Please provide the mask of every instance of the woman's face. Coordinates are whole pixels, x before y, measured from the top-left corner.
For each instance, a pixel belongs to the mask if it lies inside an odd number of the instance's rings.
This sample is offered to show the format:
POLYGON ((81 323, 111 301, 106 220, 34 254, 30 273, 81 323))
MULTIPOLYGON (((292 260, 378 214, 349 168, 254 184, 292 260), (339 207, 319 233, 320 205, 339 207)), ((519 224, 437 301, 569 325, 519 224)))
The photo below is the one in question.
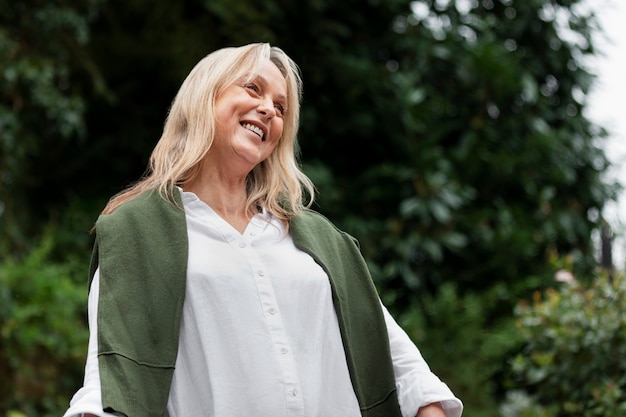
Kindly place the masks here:
POLYGON ((216 136, 210 153, 219 161, 228 164, 229 168, 242 169, 249 171, 269 156, 276 146, 283 130, 283 117, 287 109, 287 83, 279 69, 269 61, 262 65, 256 77, 249 81, 241 80, 226 88, 216 101, 216 136))

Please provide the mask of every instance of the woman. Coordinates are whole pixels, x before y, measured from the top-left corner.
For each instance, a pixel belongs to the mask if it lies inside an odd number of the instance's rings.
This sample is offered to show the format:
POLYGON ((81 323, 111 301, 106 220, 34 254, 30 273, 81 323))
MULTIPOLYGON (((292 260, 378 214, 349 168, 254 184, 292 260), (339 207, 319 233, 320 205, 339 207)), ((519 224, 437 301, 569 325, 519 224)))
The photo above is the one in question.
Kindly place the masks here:
POLYGON ((463 405, 429 369, 416 348, 380 302, 355 241, 307 206, 304 195, 311 203, 315 192, 312 183, 298 168, 295 155, 302 82, 296 64, 279 49, 265 44, 253 44, 241 47, 220 49, 201 60, 186 78, 174 100, 161 137, 152 154, 149 173, 129 189, 112 198, 97 221, 89 300, 90 339, 84 385, 75 395, 65 415, 198 417, 277 416, 383 416, 460 417, 463 405))

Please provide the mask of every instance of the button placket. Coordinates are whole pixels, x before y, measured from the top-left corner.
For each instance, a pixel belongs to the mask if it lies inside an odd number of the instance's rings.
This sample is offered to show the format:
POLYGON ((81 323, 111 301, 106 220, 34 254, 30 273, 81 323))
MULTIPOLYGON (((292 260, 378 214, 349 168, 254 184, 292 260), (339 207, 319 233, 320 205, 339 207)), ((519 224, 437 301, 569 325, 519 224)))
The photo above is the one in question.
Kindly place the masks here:
POLYGON ((263 315, 275 353, 275 361, 282 371, 283 380, 287 403, 289 416, 302 416, 304 411, 303 397, 299 391, 300 383, 297 373, 297 368, 287 335, 284 321, 278 305, 275 291, 272 280, 272 271, 262 260, 263 243, 268 241, 267 231, 271 232, 273 228, 267 230, 259 229, 250 230, 245 234, 245 238, 241 238, 237 245, 245 256, 253 275, 263 315))

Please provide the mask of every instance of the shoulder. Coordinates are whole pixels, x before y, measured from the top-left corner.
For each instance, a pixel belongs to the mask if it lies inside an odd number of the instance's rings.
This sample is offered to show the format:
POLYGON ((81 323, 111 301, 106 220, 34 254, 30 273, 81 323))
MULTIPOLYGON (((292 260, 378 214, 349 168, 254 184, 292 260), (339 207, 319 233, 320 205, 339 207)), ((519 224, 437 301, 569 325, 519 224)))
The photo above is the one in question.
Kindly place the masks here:
POLYGON ((126 201, 111 213, 105 216, 118 217, 122 217, 130 215, 143 210, 149 210, 167 203, 168 201, 157 189, 152 189, 143 192, 126 201))
POLYGON ((358 246, 357 240, 346 232, 340 229, 324 215, 316 211, 307 208, 305 211, 290 221, 290 229, 293 239, 298 242, 303 241, 315 241, 319 242, 340 241, 358 246))
POLYGON ((302 229, 312 231, 321 230, 325 232, 329 232, 342 234, 346 234, 340 229, 324 215, 311 209, 305 209, 302 213, 291 220, 290 225, 291 228, 302 229))
POLYGON ((158 190, 148 190, 134 197, 126 202, 109 214, 100 215, 96 223, 96 233, 101 232, 103 228, 112 228, 119 232, 132 228, 146 224, 163 221, 163 219, 184 219, 184 212, 179 193, 175 190, 172 194, 174 201, 171 201, 159 193, 158 190))
POLYGON ((181 257, 186 259, 188 244, 186 221, 184 207, 175 205, 180 199, 179 193, 174 193, 179 198, 174 203, 161 196, 157 190, 143 192, 129 200, 110 213, 100 216, 96 223, 95 235, 99 254, 99 262, 102 263, 103 257, 112 261, 108 265, 115 264, 118 260, 126 259, 126 264, 120 260, 120 265, 125 265, 129 262, 138 262, 137 254, 141 254, 143 262, 148 261, 156 265, 155 258, 166 263, 181 257), (150 256, 143 256, 149 252, 150 256))

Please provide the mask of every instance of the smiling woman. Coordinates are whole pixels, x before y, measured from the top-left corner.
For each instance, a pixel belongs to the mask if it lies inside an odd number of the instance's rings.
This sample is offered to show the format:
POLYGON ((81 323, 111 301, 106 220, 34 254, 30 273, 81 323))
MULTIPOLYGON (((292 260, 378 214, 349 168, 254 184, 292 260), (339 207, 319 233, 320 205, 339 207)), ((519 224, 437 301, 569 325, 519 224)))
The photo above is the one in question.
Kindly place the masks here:
MULTIPOLYGON (((207 154, 216 153, 220 145, 213 142, 228 141, 234 132, 224 130, 238 128, 246 122, 277 136, 281 140, 273 144, 277 148, 260 163, 252 167, 246 182, 252 189, 241 189, 246 195, 245 212, 254 212, 257 206, 266 207, 285 221, 303 209, 303 191, 313 199, 313 185, 297 166, 294 153, 296 133, 298 129, 302 83, 297 65, 279 49, 256 45, 250 45, 242 48, 225 48, 214 52, 203 59, 195 66, 185 80, 172 104, 161 138, 157 144, 150 159, 149 174, 135 185, 114 197, 102 212, 107 215, 124 202, 145 191, 155 188, 165 197, 171 199, 175 186, 182 187, 199 178, 199 171, 206 169, 207 154), (235 114, 236 109, 228 109, 227 105, 230 95, 237 95, 231 100, 239 100, 246 107, 247 114, 235 114), (267 196, 271 195, 285 200, 279 204, 267 196), (260 107, 256 109, 251 108, 257 103, 260 107)), ((225 162, 215 162, 220 165, 214 174, 224 168, 225 162)), ((229 191, 226 200, 232 201, 234 196, 229 191)))
POLYGON ((231 223, 239 232, 243 232, 253 212, 241 211, 247 198, 246 183, 248 174, 258 165, 264 162, 272 153, 283 133, 287 91, 286 80, 276 65, 269 61, 260 66, 251 79, 246 76, 224 89, 218 96, 215 103, 215 130, 212 144, 201 162, 198 175, 180 184, 185 190, 193 192, 231 223), (224 185, 216 188, 216 182, 224 185), (225 191, 226 195, 219 195, 220 191, 225 191))
POLYGON ((184 81, 174 101, 162 135, 151 157, 149 174, 111 200, 96 223, 88 308, 90 335, 84 385, 75 395, 64 417, 87 416, 177 417, 198 416, 225 417, 249 415, 272 417, 279 415, 317 416, 460 417, 463 404, 429 368, 416 347, 383 306, 355 239, 339 230, 324 217, 308 208, 314 197, 312 182, 299 169, 295 156, 302 83, 297 67, 282 50, 263 43, 219 50, 202 59, 184 81))

